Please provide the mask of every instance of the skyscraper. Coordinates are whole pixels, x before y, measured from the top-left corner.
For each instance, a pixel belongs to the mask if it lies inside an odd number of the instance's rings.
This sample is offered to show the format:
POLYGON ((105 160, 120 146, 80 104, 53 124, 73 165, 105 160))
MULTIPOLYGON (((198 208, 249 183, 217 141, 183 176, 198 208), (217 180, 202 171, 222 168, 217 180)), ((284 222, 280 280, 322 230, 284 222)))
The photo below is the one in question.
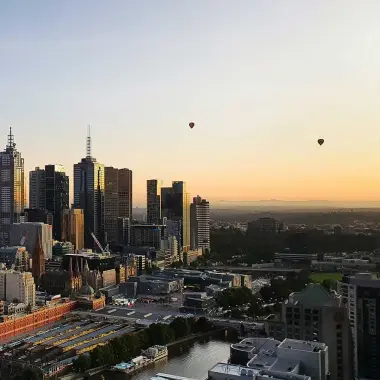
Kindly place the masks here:
POLYGON ((107 241, 115 244, 118 240, 118 218, 129 218, 130 221, 132 217, 132 171, 126 168, 120 169, 109 167, 105 167, 105 185, 104 208, 104 212, 105 232, 107 236, 107 241))
POLYGON ((117 221, 119 210, 118 185, 118 169, 111 167, 105 167, 105 180, 104 203, 104 226, 106 237, 107 242, 115 243, 117 240, 117 221))
POLYGON ((53 238, 58 241, 62 241, 62 230, 63 210, 68 209, 69 207, 69 177, 66 175, 65 170, 62 165, 45 165, 45 189, 46 193, 45 200, 46 210, 53 215, 53 238))
POLYGON ((14 137, 11 128, 8 137, 8 142, 4 151, 0 153, 0 244, 3 245, 9 244, 10 236, 10 226, 14 223, 19 223, 21 214, 24 210, 25 206, 25 190, 24 167, 24 160, 21 156, 21 153, 17 151, 14 141, 14 137))
POLYGON ((193 198, 193 202, 190 206, 190 211, 191 245, 191 249, 195 249, 202 248, 203 252, 210 249, 210 217, 209 202, 199 196, 193 198))
POLYGON ((118 170, 118 183, 119 213, 119 217, 132 219, 132 170, 125 168, 123 168, 118 170))
POLYGON ((161 207, 162 217, 171 221, 171 227, 169 233, 177 237, 177 239, 180 244, 182 249, 188 250, 190 245, 190 214, 189 195, 186 191, 186 183, 182 181, 172 181, 172 187, 161 187, 161 207))
POLYGON ((353 346, 353 362, 355 378, 360 379, 380 379, 380 330, 377 328, 380 324, 380 279, 371 273, 356 273, 355 276, 344 276, 341 282, 338 282, 338 291, 341 295, 347 307, 349 318, 349 322, 352 334, 353 346))
POLYGON ((155 179, 147 180, 147 224, 155 224, 157 225, 161 223, 161 191, 162 181, 155 179))
POLYGON ((84 213, 84 243, 86 248, 97 248, 90 233, 94 233, 98 240, 102 243, 104 242, 104 165, 97 162, 95 158, 91 156, 91 137, 88 133, 87 142, 87 151, 86 158, 83 158, 79 163, 74 165, 74 208, 82 209, 84 213))
POLYGON ((29 209, 45 209, 45 170, 38 167, 36 167, 35 170, 29 172, 29 209))

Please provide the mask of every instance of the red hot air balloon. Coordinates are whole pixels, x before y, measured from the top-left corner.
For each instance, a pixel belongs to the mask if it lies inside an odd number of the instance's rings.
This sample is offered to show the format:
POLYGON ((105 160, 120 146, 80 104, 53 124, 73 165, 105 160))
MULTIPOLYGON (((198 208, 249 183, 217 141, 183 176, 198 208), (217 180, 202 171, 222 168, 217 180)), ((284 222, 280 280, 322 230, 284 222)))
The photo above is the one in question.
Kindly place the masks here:
POLYGON ((324 139, 318 139, 318 143, 320 146, 323 145, 324 141, 324 139))
POLYGON ((195 126, 194 122, 190 122, 189 125, 189 126, 191 129, 195 126))

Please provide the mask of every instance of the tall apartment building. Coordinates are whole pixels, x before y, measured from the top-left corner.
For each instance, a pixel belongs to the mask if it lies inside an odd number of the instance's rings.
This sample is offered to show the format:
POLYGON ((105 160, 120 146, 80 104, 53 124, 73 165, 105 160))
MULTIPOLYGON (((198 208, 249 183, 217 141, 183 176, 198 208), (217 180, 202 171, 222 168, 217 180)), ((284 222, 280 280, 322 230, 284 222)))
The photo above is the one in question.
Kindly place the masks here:
POLYGON ((175 235, 180 244, 182 249, 187 250, 190 248, 190 212, 189 195, 186 190, 186 183, 182 181, 173 181, 171 187, 161 187, 161 205, 162 217, 167 219, 167 221, 171 221, 171 223, 167 223, 167 225, 171 224, 170 228, 167 233, 175 235))
POLYGON ((162 181, 155 179, 147 180, 147 224, 155 224, 157 225, 161 223, 161 193, 162 181))
POLYGON ((45 172, 46 210, 53 215, 53 238, 58 241, 62 241, 62 228, 63 210, 68 209, 69 207, 69 177, 66 175, 65 170, 62 165, 45 165, 45 172))
POLYGON ((45 170, 40 168, 41 167, 36 167, 35 170, 29 172, 29 209, 45 209, 46 204, 45 203, 45 170))
POLYGON ((105 167, 104 217, 104 227, 108 243, 109 242, 114 243, 118 243, 118 218, 127 218, 131 219, 132 215, 132 171, 128 169, 119 169, 111 167, 105 167))
POLYGON ((349 315, 349 321, 352 334, 353 346, 353 361, 355 378, 360 379, 380 379, 380 331, 378 328, 380 325, 380 279, 376 276, 369 273, 358 273, 354 276, 344 276, 341 282, 338 282, 338 291, 341 295, 347 307, 349 315))
POLYGON ((210 216, 209 203, 206 199, 202 199, 199 195, 193 198, 193 202, 190 206, 190 223, 191 249, 195 249, 202 248, 203 252, 210 249, 210 216))
POLYGON ((306 341, 323 342, 329 347, 329 368, 331 375, 331 379, 342 380, 353 380, 353 373, 351 364, 352 352, 352 342, 347 309, 344 305, 342 297, 338 295, 328 292, 324 287, 319 284, 310 284, 300 292, 292 293, 286 301, 282 305, 282 321, 266 322, 267 335, 279 339, 288 338, 306 341))
POLYGON ((71 242, 74 246, 76 250, 82 250, 84 247, 84 215, 83 210, 79 209, 66 209, 63 213, 63 219, 62 240, 71 242))
POLYGON ((8 270, 6 271, 0 271, 0 298, 9 302, 13 302, 15 300, 26 305, 35 306, 35 285, 33 277, 30 272, 19 272, 12 270, 8 270))
POLYGON ((24 213, 25 203, 25 191, 24 168, 24 160, 21 156, 21 153, 16 149, 16 145, 14 142, 14 138, 11 128, 8 137, 8 142, 4 151, 0 153, 0 245, 9 245, 10 237, 10 226, 14 223, 20 222, 21 213, 24 213))
POLYGON ((26 223, 16 223, 11 226, 10 233, 10 239, 11 245, 15 246, 20 245, 20 242, 23 237, 26 237, 24 244, 29 254, 33 257, 36 246, 37 238, 39 238, 42 249, 43 250, 45 259, 52 259, 52 249, 53 243, 52 230, 52 226, 44 223, 24 222, 26 223))
POLYGON ((87 141, 87 151, 86 158, 83 158, 79 163, 74 165, 74 202, 73 207, 77 209, 82 209, 84 213, 84 244, 86 248, 91 248, 98 249, 91 235, 93 232, 102 245, 104 242, 104 165, 96 161, 96 158, 91 156, 91 138, 88 134, 87 141))

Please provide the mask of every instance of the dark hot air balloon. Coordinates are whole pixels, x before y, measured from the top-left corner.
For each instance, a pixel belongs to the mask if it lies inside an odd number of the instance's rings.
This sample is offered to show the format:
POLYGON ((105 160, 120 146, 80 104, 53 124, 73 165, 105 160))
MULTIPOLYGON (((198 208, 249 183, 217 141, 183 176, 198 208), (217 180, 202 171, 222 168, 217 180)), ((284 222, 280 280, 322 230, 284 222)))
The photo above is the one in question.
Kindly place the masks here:
POLYGON ((320 146, 323 145, 324 141, 324 139, 318 139, 318 143, 320 146))
POLYGON ((189 126, 191 129, 195 126, 194 122, 190 122, 189 125, 189 126))

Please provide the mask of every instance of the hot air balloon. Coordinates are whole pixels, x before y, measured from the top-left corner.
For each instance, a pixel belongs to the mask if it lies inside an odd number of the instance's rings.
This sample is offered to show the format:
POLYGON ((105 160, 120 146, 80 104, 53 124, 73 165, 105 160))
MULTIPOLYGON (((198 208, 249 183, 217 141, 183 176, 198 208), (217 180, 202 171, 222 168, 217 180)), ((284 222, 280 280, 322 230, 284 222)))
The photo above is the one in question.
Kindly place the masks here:
POLYGON ((190 122, 189 125, 189 126, 191 129, 195 126, 194 122, 190 122))
POLYGON ((324 139, 318 139, 318 143, 320 146, 323 145, 324 141, 324 139))

